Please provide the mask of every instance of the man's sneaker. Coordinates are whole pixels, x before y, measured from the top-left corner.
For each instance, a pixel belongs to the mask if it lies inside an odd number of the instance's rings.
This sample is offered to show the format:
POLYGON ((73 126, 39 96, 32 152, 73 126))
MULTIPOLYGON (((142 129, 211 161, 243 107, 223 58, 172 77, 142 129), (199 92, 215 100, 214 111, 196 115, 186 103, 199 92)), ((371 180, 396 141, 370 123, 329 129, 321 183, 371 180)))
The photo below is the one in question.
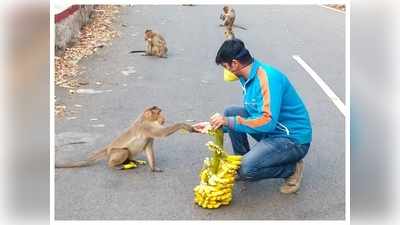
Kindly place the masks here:
POLYGON ((297 162, 296 167, 294 172, 290 177, 286 178, 284 184, 281 186, 280 191, 281 193, 288 194, 297 192, 299 189, 301 184, 304 167, 304 165, 303 160, 299 160, 301 161, 297 162))

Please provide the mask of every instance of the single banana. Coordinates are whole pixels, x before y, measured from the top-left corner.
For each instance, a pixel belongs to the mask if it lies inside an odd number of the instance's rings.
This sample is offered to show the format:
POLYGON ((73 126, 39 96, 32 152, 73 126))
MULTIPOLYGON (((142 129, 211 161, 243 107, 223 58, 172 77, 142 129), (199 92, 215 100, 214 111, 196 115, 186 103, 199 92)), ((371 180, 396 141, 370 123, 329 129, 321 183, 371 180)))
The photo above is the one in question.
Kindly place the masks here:
POLYGON ((145 165, 148 163, 144 160, 140 160, 136 159, 134 160, 133 161, 133 162, 138 164, 141 165, 145 165))
POLYGON ((241 161, 228 161, 227 163, 232 165, 239 166, 241 165, 241 161))
POLYGON ((243 158, 242 157, 241 155, 227 155, 225 158, 226 160, 231 161, 239 161, 243 158))
POLYGON ((207 182, 209 177, 208 176, 208 171, 207 170, 203 170, 200 175, 200 178, 201 182, 205 182, 206 183, 207 182))
POLYGON ((122 166, 122 170, 126 170, 136 168, 137 166, 138 165, 133 162, 128 162, 130 163, 124 164, 122 166))

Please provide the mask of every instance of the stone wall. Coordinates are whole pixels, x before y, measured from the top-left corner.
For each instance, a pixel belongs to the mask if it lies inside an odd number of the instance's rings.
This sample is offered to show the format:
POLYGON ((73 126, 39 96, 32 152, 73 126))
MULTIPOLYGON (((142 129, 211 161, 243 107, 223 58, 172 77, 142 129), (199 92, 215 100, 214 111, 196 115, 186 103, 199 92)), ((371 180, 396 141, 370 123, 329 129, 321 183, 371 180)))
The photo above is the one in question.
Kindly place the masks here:
POLYGON ((86 24, 90 21, 90 16, 94 9, 94 5, 79 5, 78 7, 72 8, 72 6, 56 15, 55 34, 55 52, 58 56, 62 54, 66 48, 78 40, 80 32, 81 27, 86 24))

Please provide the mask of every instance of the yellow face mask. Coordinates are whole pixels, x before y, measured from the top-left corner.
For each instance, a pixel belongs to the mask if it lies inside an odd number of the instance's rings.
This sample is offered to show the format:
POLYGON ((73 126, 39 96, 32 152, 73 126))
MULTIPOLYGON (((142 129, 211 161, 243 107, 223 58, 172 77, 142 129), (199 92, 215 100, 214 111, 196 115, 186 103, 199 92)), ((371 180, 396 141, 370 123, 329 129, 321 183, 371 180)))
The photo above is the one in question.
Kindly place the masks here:
POLYGON ((239 79, 235 74, 228 70, 224 68, 224 81, 228 82, 232 82, 237 80, 239 79))

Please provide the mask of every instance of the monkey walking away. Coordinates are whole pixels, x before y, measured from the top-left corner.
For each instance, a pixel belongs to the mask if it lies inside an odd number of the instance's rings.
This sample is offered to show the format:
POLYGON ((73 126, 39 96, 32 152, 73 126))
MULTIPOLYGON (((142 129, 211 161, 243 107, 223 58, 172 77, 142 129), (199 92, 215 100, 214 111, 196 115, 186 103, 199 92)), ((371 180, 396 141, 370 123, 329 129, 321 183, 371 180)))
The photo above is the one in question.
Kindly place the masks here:
POLYGON ((224 6, 223 8, 223 12, 220 16, 220 19, 224 21, 223 22, 222 25, 226 27, 232 27, 234 23, 236 16, 235 11, 234 9, 227 6, 224 6))
POLYGON ((228 6, 224 6, 223 8, 223 12, 220 16, 220 18, 223 22, 220 26, 228 27, 228 28, 232 29, 232 27, 235 27, 240 28, 244 30, 248 30, 244 27, 240 26, 234 24, 236 18, 236 14, 234 9, 228 6))
POLYGON ((144 110, 127 130, 105 147, 98 151, 90 153, 87 160, 80 161, 61 164, 56 163, 55 168, 68 168, 89 166, 102 159, 108 160, 107 161, 109 168, 124 169, 124 164, 128 164, 131 162, 139 162, 135 160, 136 156, 141 152, 145 152, 149 166, 153 172, 161 172, 163 171, 155 166, 155 158, 153 144, 155 138, 166 137, 181 129, 191 132, 196 132, 191 125, 183 123, 178 123, 168 126, 162 126, 165 122, 165 118, 159 107, 153 106, 144 110))
POLYGON ((220 19, 223 20, 223 25, 225 29, 224 31, 224 35, 226 40, 233 39, 235 38, 235 36, 233 32, 233 26, 235 19, 235 13, 234 9, 227 6, 224 6, 223 9, 223 14, 220 15, 220 19))
POLYGON ((154 32, 151 30, 146 30, 144 34, 145 46, 146 44, 146 50, 130 51, 130 53, 138 53, 142 52, 146 54, 143 55, 150 56, 157 56, 161 58, 167 58, 167 54, 168 50, 166 42, 164 38, 158 33, 154 32))

